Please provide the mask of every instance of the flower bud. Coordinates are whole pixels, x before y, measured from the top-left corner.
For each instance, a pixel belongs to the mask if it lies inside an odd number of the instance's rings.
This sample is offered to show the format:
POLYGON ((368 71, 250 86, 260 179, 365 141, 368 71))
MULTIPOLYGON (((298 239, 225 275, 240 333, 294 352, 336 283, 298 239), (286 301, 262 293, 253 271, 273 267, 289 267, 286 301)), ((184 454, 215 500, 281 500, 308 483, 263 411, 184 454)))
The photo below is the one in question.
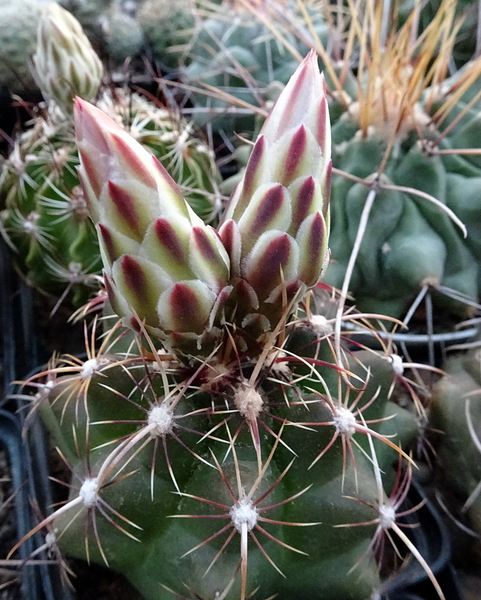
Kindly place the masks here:
POLYGON ((38 29, 37 46, 33 61, 37 81, 43 93, 46 97, 55 101, 65 114, 71 114, 73 109, 73 100, 76 95, 91 102, 96 96, 103 77, 103 67, 99 58, 93 49, 80 24, 73 15, 54 2, 47 5, 39 22, 38 29))
MULTIPOLYGON (((242 291, 250 286, 250 295, 255 294, 259 312, 270 320, 271 328, 275 327, 286 303, 317 284, 326 261, 329 226, 329 200, 332 168, 330 127, 324 77, 319 72, 316 55, 312 50, 301 64, 279 97, 265 122, 255 143, 242 180, 231 197, 220 232, 221 237, 230 256, 232 272, 243 282, 242 291)), ((252 314, 258 309, 253 305, 252 314)))
POLYGON ((103 112, 86 102, 77 98, 75 108, 76 133, 81 165, 79 172, 89 204, 92 216, 97 226, 106 279, 106 284, 113 309, 123 318, 126 325, 139 330, 141 321, 148 332, 162 339, 176 351, 193 341, 200 347, 205 340, 215 337, 215 328, 221 321, 220 310, 229 293, 229 257, 216 231, 201 220, 186 203, 177 186, 160 162, 103 112))

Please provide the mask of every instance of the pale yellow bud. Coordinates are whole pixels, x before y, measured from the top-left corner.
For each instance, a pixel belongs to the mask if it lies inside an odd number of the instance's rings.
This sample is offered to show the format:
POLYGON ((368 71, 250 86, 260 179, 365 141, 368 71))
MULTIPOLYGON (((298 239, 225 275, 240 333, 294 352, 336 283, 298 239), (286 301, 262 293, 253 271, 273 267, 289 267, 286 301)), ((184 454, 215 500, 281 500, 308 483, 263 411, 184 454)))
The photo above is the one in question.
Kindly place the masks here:
POLYGON ((73 110, 73 100, 75 96, 91 101, 96 97, 103 75, 103 67, 99 58, 93 49, 80 24, 73 15, 54 2, 46 6, 38 26, 37 47, 33 59, 36 77, 43 94, 58 105, 65 114, 71 114, 73 110))

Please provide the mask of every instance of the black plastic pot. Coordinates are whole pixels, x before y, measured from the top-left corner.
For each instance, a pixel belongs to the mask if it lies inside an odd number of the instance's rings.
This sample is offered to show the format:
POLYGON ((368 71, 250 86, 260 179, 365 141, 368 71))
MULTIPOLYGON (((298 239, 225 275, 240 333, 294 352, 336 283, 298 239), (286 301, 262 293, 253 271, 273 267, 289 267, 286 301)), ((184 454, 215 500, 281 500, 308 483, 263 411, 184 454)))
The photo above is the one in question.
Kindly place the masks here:
MULTIPOLYGON (((4 242, 0 238, 0 323, 2 332, 0 350, 3 392, 0 396, 0 446, 5 450, 10 471, 14 495, 11 501, 19 540, 38 524, 34 516, 33 505, 37 506, 41 514, 47 515, 52 503, 46 445, 43 428, 34 418, 29 421, 28 433, 23 439, 24 422, 28 412, 14 397, 18 391, 12 383, 42 361, 35 331, 34 314, 31 291, 14 271, 4 242)), ((35 561, 29 562, 30 555, 45 542, 40 533, 26 540, 17 551, 15 558, 25 561, 20 570, 20 600, 72 600, 72 594, 61 582, 58 564, 38 564, 50 558, 45 553, 35 556, 35 561)), ((2 548, 3 556, 8 552, 9 548, 2 548)))
MULTIPOLYGON (((44 438, 42 429, 39 423, 31 423, 27 444, 22 439, 20 417, 0 408, 0 444, 6 452, 11 474, 12 484, 15 494, 12 500, 18 540, 27 534, 36 524, 33 515, 32 506, 34 502, 43 514, 47 514, 47 508, 51 503, 44 438)), ((26 562, 19 568, 21 600, 71 600, 72 596, 61 580, 58 564, 38 564, 49 559, 46 552, 35 556, 35 561, 29 562, 29 558, 36 548, 40 547, 44 541, 40 533, 26 540, 18 550, 18 558, 26 562)))
POLYGON ((472 326, 451 331, 427 333, 412 333, 377 331, 372 333, 348 323, 344 325, 347 331, 356 332, 353 340, 376 350, 382 350, 382 346, 379 341, 392 342, 413 361, 440 367, 446 358, 446 354, 450 347, 469 343, 473 341, 479 336, 480 330, 478 326, 472 326))

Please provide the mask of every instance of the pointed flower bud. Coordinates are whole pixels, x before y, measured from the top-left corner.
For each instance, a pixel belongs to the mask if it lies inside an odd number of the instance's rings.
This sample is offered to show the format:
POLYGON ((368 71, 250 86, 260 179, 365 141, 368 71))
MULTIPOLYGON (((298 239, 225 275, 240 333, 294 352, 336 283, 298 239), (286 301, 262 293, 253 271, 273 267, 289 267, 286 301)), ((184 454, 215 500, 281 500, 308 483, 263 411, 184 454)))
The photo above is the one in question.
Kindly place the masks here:
MULTIPOLYGON (((329 226, 329 200, 332 169, 330 127, 324 77, 319 71, 316 54, 312 50, 301 64, 281 94, 265 122, 255 143, 242 180, 231 197, 220 232, 221 237, 230 256, 232 272, 242 281, 242 297, 244 306, 246 284, 256 296, 259 306, 258 311, 271 320, 271 327, 275 326, 286 301, 292 300, 297 292, 315 286, 319 280, 326 261, 329 226)), ((252 314, 257 311, 252 305, 252 314)))
POLYGON ((220 319, 220 310, 229 293, 229 257, 216 231, 201 220, 192 210, 181 195, 180 190, 158 160, 101 110, 77 98, 75 105, 76 133, 81 165, 79 172, 93 219, 97 224, 107 288, 113 309, 123 318, 126 325, 138 329, 142 321, 150 333, 161 338, 175 350, 193 342, 200 347, 206 339, 214 339, 220 319))
POLYGON ((52 2, 46 6, 38 25, 37 46, 33 61, 38 83, 45 96, 55 101, 65 114, 71 114, 73 109, 73 100, 76 95, 88 101, 93 100, 97 94, 103 75, 103 67, 99 58, 93 49, 80 24, 72 14, 57 4, 52 2))

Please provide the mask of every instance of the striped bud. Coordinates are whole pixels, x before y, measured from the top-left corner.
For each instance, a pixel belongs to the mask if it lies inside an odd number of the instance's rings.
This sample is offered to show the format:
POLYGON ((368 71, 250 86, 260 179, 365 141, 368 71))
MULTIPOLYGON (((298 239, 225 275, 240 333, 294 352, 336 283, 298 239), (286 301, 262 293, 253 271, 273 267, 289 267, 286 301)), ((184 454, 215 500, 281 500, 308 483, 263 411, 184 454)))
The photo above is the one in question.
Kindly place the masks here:
POLYGON ((175 350, 185 343, 194 341, 200 347, 205 340, 214 338, 216 327, 220 322, 220 310, 230 291, 229 257, 216 231, 205 224, 192 210, 182 196, 178 187, 157 159, 153 156, 101 110, 77 98, 75 105, 76 134, 81 164, 79 172, 93 219, 97 225, 107 287, 112 306, 128 326, 138 329, 142 321, 147 330, 163 340, 175 350))
POLYGON ((319 72, 316 55, 312 50, 301 64, 281 94, 265 122, 255 143, 242 180, 232 195, 219 233, 231 259, 232 273, 249 285, 257 297, 260 312, 269 318, 273 328, 282 312, 282 304, 294 298, 296 294, 315 286, 318 282, 326 261, 329 226, 329 200, 332 168, 330 127, 324 77, 319 72))
POLYGON ((88 101, 93 100, 97 94, 103 77, 103 67, 99 58, 93 49, 80 24, 72 14, 57 4, 52 2, 46 6, 38 25, 37 44, 36 51, 33 57, 33 62, 39 86, 46 97, 55 101, 65 114, 71 114, 73 109, 73 100, 76 95, 88 101))

